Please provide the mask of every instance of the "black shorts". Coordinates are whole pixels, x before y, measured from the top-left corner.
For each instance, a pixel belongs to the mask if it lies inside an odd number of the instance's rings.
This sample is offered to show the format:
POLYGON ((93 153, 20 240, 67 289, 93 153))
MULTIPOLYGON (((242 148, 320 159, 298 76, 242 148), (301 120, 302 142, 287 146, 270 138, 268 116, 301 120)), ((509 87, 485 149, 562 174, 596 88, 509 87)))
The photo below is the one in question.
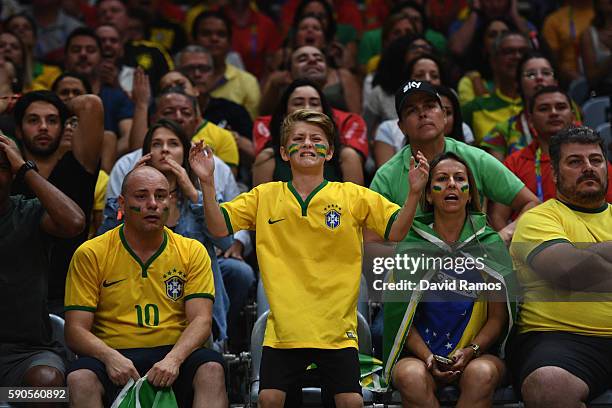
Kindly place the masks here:
MULTIPOLYGON (((198 368, 203 364, 210 362, 217 362, 224 367, 224 361, 222 356, 218 352, 208 349, 202 348, 196 350, 191 354, 187 358, 180 367, 179 375, 174 383, 172 387, 180 407, 191 407, 193 398, 193 389, 192 382, 198 368)), ((67 375, 71 372, 81 369, 87 369, 94 372, 103 386, 105 391, 104 398, 105 405, 109 406, 114 400, 123 387, 116 386, 108 377, 104 363, 97 359, 92 357, 80 357, 69 365, 67 375)), ((171 350, 173 345, 148 348, 121 349, 117 351, 127 358, 130 359, 141 376, 145 375, 155 363, 162 360, 171 350)))
POLYGON ((516 336, 512 342, 509 355, 509 366, 512 373, 515 392, 520 395, 521 386, 528 375, 537 369, 546 366, 553 366, 562 368, 585 382, 589 388, 589 401, 607 390, 611 384, 612 372, 612 338, 607 338, 581 335, 564 332, 529 332, 516 336))
POLYGON ((321 386, 325 394, 332 396, 341 393, 361 393, 360 378, 360 370, 358 352, 356 348, 330 349, 313 349, 309 348, 289 349, 279 349, 268 347, 263 347, 262 358, 260 370, 260 391, 264 389, 276 389, 286 392, 295 390, 295 385, 301 383, 307 367, 313 363, 317 366, 316 370, 321 386))

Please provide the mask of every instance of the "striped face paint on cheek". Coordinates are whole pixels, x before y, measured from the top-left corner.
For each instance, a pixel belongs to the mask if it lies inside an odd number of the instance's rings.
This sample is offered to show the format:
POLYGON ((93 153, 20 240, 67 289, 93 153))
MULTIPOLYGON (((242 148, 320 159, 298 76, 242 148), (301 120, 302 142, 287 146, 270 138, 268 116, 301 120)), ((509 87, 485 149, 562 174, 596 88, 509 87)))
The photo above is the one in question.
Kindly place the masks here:
POLYGON ((327 154, 327 146, 322 144, 315 144, 315 146, 316 154, 321 157, 325 158, 327 154))
POLYGON ((297 144, 292 144, 287 148, 287 152, 289 156, 291 156, 295 154, 299 151, 299 145, 297 144))
POLYGON ((469 193, 469 184, 465 183, 467 184, 463 184, 460 188, 460 191, 465 194, 469 193))
POLYGON ((442 191, 442 187, 438 185, 432 185, 432 191, 435 193, 440 194, 442 191))
POLYGON ((141 208, 139 207, 134 206, 130 206, 127 208, 133 212, 138 213, 140 213, 141 212, 141 208))

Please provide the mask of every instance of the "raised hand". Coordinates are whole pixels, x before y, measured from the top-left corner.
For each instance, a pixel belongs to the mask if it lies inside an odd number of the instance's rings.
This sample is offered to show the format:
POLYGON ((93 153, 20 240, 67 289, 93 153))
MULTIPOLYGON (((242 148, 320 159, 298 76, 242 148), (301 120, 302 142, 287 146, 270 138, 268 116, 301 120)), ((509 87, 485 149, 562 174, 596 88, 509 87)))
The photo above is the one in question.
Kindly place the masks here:
POLYGON ((148 75, 144 71, 141 67, 137 67, 134 73, 132 93, 131 97, 135 105, 139 104, 143 106, 148 106, 151 96, 151 89, 148 75))
POLYGON ((416 159, 412 156, 410 158, 409 174, 408 176, 410 188, 412 192, 418 193, 422 192, 427 183, 429 176, 429 164, 427 160, 423 154, 417 150, 416 159))
POLYGON ((189 162, 192 170, 202 182, 212 182, 214 175, 214 161, 212 149, 201 141, 200 141, 190 149, 189 156, 189 162))
POLYGON ((134 168, 150 165, 150 161, 152 157, 152 155, 153 154, 149 153, 140 158, 135 165, 134 168))
POLYGON ((165 159, 171 170, 176 177, 178 185, 185 196, 189 197, 193 201, 197 201, 197 192, 193 184, 190 179, 188 174, 185 168, 170 157, 168 155, 165 159), (195 199, 193 198, 195 193, 195 199))
POLYGON ((3 151, 6 155, 11 167, 11 173, 16 174, 21 167, 25 162, 17 146, 14 141, 4 135, 0 133, 0 151, 3 151))
POLYGON ((432 353, 425 362, 428 370, 432 375, 436 381, 444 384, 448 384, 454 381, 462 374, 458 371, 446 370, 441 370, 432 353))

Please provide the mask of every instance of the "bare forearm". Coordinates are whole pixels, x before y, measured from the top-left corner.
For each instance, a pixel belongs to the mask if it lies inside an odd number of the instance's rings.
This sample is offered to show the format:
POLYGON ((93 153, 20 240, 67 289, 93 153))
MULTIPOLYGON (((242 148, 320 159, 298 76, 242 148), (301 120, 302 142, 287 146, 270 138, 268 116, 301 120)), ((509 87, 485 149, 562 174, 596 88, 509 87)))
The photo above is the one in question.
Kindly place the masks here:
POLYGON ((597 244, 591 245, 587 250, 592 252, 602 257, 609 262, 612 262, 612 241, 602 242, 597 244))
POLYGON ((72 147, 75 157, 87 171, 93 174, 98 168, 104 135, 104 111, 101 99, 97 95, 87 94, 78 96, 69 101, 69 109, 79 118, 78 137, 73 137, 72 147))
POLYGON ((463 24, 450 38, 449 44, 449 48, 451 52, 455 55, 460 56, 464 54, 472 40, 474 36, 476 29, 478 18, 476 13, 471 13, 467 20, 463 24))
POLYGON ((67 324, 65 333, 66 341, 70 349, 78 355, 93 357, 103 362, 107 361, 110 356, 118 352, 110 347, 88 330, 81 327, 71 327, 67 324))
POLYGON ((135 105, 133 118, 132 119, 132 126, 130 130, 129 139, 129 151, 131 151, 142 148, 145 135, 147 131, 147 110, 148 108, 146 104, 139 104, 141 103, 135 105))
POLYGON ((228 236, 229 232, 226 225, 225 220, 220 207, 216 199, 216 194, 214 181, 207 181, 200 179, 202 189, 203 199, 204 214, 207 226, 212 235, 218 237, 228 236))
POLYGON ((593 251, 578 249, 568 244, 552 252, 545 253, 544 251, 533 260, 532 265, 538 274, 542 276, 556 286, 566 290, 600 292, 612 292, 612 263, 593 251))
POLYGON ((203 316, 199 316, 192 320, 183 332, 176 343, 168 354, 166 358, 170 357, 175 359, 181 363, 194 351, 199 348, 202 347, 211 334, 211 329, 212 323, 211 318, 206 318, 203 316))
POLYGON ((414 193, 411 191, 408 196, 404 205, 398 214, 395 221, 392 226, 388 238, 391 241, 400 241, 404 239, 412 225, 420 197, 420 193, 414 193))
POLYGON ((85 225, 85 216, 80 207, 60 190, 35 171, 32 170, 25 173, 24 180, 28 186, 42 204, 53 223, 66 233, 66 236, 74 236, 80 233, 83 229, 85 225))
POLYGON ((406 340, 405 347, 407 350, 423 361, 426 361, 427 359, 432 353, 431 351, 423 340, 415 326, 413 325, 410 329, 406 340))
POLYGON ((507 306, 505 303, 497 302, 489 302, 488 307, 488 319, 480 331, 473 340, 473 343, 478 344, 483 351, 487 350, 496 343, 503 331, 507 322, 508 317, 507 312, 507 306))

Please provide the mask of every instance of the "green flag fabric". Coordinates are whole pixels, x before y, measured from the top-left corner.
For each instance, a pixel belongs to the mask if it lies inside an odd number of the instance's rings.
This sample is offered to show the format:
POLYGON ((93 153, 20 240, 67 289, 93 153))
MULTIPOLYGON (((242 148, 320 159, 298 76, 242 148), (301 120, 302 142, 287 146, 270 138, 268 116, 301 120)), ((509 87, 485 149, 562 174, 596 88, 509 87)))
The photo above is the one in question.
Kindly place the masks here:
POLYGON ((171 387, 161 388, 155 387, 148 382, 145 376, 136 381, 131 378, 121 391, 110 408, 179 408, 173 391, 171 387))
MULTIPOLYGON (((403 242, 398 245, 397 254, 407 254, 411 257, 455 259, 459 257, 463 259, 481 260, 483 265, 479 270, 485 282, 501 283, 501 290, 495 292, 498 301, 506 301, 509 315, 508 326, 499 343, 499 352, 502 357, 506 340, 515 319, 516 305, 515 298, 518 286, 513 273, 511 257, 497 232, 487 225, 485 214, 470 212, 467 217, 458 241, 451 245, 443 241, 433 229, 434 218, 432 212, 415 217, 411 230, 403 242)), ((375 391, 386 391, 391 381, 391 373, 401 354, 409 331, 412 325, 416 309, 425 292, 418 287, 413 290, 384 294, 384 318, 383 353, 384 369, 377 385, 371 382, 365 386, 375 391)), ((456 349, 465 347, 480 330, 487 318, 487 298, 480 294, 474 305, 474 310, 464 331, 461 340, 456 349)), ((423 267, 410 271, 390 271, 389 282, 401 282, 407 280, 414 282, 433 282, 437 273, 436 267, 423 267)))

